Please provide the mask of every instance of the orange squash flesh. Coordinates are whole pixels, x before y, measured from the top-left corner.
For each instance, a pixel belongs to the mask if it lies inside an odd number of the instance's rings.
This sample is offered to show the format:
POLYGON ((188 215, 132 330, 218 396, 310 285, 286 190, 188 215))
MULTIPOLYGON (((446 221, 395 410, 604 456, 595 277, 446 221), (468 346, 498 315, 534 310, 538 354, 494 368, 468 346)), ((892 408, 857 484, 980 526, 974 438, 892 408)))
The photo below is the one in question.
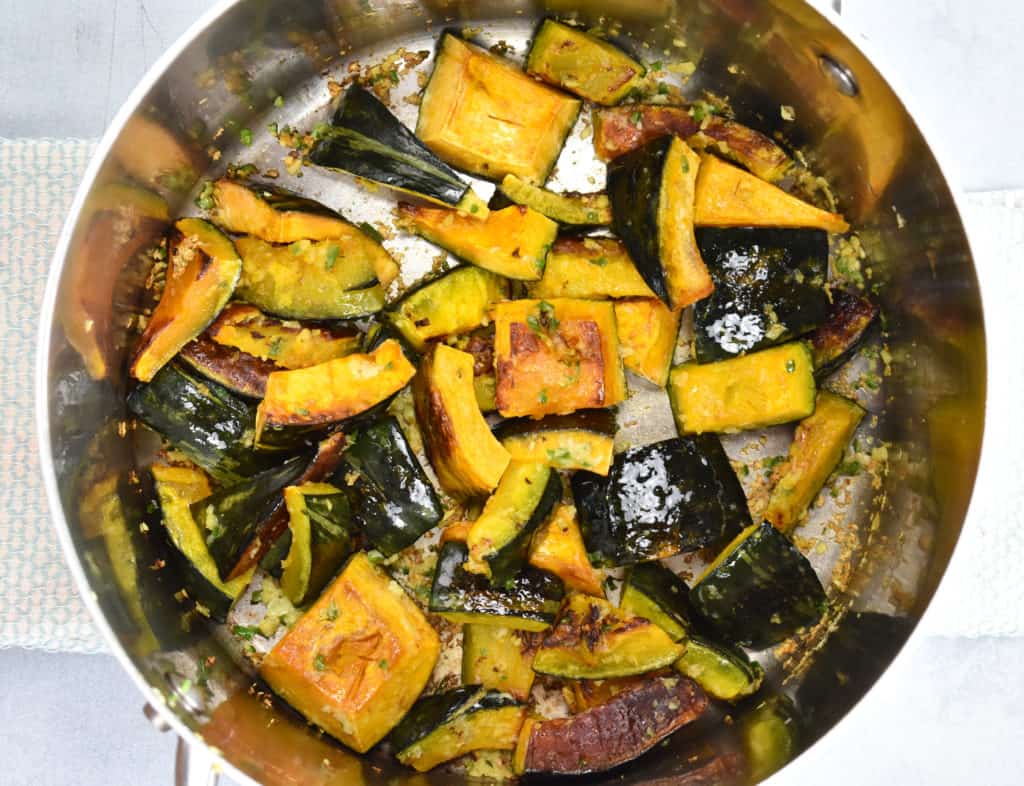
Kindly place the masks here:
POLYGON ((622 300, 615 303, 615 311, 622 357, 626 368, 661 387, 666 385, 679 330, 681 312, 671 310, 656 298, 622 300))
POLYGON ((575 507, 571 505, 559 505, 548 521, 543 524, 534 535, 528 560, 533 566, 553 573, 563 580, 567 588, 598 597, 604 597, 600 578, 590 563, 576 517, 575 507))

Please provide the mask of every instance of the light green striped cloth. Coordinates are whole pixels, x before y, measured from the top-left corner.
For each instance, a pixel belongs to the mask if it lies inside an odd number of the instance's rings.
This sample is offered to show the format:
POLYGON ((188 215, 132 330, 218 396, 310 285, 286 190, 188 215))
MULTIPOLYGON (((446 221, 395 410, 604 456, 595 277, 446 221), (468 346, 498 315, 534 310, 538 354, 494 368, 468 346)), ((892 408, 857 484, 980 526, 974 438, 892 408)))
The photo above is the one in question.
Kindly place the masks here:
MULTIPOLYGON (((33 372, 35 341, 45 280, 61 225, 95 143, 87 140, 54 139, 0 140, 0 334, 0 380, 3 405, 0 426, 0 646, 84 652, 102 651, 105 647, 82 604, 64 562, 48 512, 41 484, 33 418, 33 372)), ((1000 367, 990 381, 990 432, 973 506, 956 558, 924 629, 936 636, 1024 635, 1024 574, 1017 568, 1024 563, 1024 420, 1019 415, 1024 369, 1019 341, 1019 294, 1024 288, 1024 190, 970 194, 966 221, 974 239, 979 273, 985 286, 989 352, 1000 367)))

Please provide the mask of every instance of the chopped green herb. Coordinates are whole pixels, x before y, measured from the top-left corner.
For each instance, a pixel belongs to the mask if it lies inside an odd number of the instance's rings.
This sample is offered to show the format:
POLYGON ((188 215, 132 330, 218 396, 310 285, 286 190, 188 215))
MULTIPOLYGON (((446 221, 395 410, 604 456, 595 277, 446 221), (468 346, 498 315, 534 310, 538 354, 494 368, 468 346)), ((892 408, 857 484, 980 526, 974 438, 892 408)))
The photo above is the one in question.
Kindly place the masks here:
POLYGON ((379 243, 383 241, 383 238, 379 231, 372 225, 367 222, 362 222, 357 225, 363 232, 379 243))
POLYGON ((381 670, 387 670, 389 666, 388 661, 385 659, 381 659, 378 664, 381 670))
POLYGON ((322 614, 322 619, 329 622, 336 621, 340 613, 336 604, 333 599, 322 614))
POLYGON ((667 96, 668 94, 668 86, 663 82, 658 82, 658 95, 667 96))
POLYGON ((273 136, 277 137, 279 133, 279 127, 277 122, 273 122, 267 125, 268 130, 273 136))
POLYGON ((275 107, 280 108, 284 106, 284 101, 283 96, 279 95, 275 98, 273 103, 275 107))
POLYGON ((558 449, 548 449, 546 452, 547 460, 553 464, 562 464, 570 462, 572 460, 573 456, 570 450, 566 448, 560 448, 558 449))
POLYGON ((242 128, 239 134, 239 137, 242 144, 246 146, 251 146, 253 142, 253 134, 251 130, 247 128, 242 128))
POLYGON ((796 364, 794 360, 790 359, 786 361, 786 366, 785 366, 787 373, 794 373, 796 369, 796 364))
POLYGON ((271 358, 277 358, 283 347, 283 338, 279 336, 272 339, 268 347, 268 353, 271 358))
POLYGON ((253 604, 257 604, 261 603, 263 598, 263 593, 261 589, 252 593, 251 597, 251 601, 253 604))
POLYGON ((788 457, 784 455, 775 456, 766 458, 762 462, 762 467, 766 469, 774 468, 776 466, 784 462, 788 457))
POLYGON ((248 641, 252 639, 260 630, 256 627, 250 626, 234 625, 232 629, 232 633, 242 639, 248 641))
POLYGON ((206 181, 195 200, 196 206, 205 211, 209 211, 215 208, 215 204, 214 196, 215 190, 214 183, 211 181, 206 181))
POLYGON ((651 63, 649 67, 651 71, 659 71, 663 70, 663 63, 660 61, 656 61, 651 63))
POLYGON ((690 172, 690 165, 688 159, 684 156, 681 160, 681 167, 683 172, 687 174, 690 172))
POLYGON ((609 261, 606 256, 602 256, 595 259, 587 259, 590 263, 600 267, 603 267, 607 265, 609 261))
POLYGON ((586 215, 588 221, 597 221, 598 217, 597 213, 594 211, 588 211, 586 215))
POLYGON ((314 667, 316 671, 321 672, 326 669, 326 662, 324 656, 318 652, 314 659, 314 667))
POLYGON ((475 204, 474 204, 470 206, 470 213, 474 214, 478 212, 479 207, 475 204))
POLYGON ((544 404, 548 403, 548 395, 546 389, 541 389, 538 395, 538 399, 539 403, 544 404))
POLYGON ((301 416, 305 417, 310 415, 310 411, 307 408, 301 407, 296 408, 296 413, 301 416))
POLYGON ((690 115, 698 123, 702 122, 707 113, 705 109, 702 105, 693 105, 690 109, 690 115))
POLYGON ((314 128, 312 132, 313 137, 318 140, 322 138, 330 132, 331 126, 326 123, 318 123, 314 128))
POLYGON ((192 689, 193 685, 193 680, 186 678, 180 683, 179 687, 179 691, 183 693, 187 693, 192 689))
POLYGON ((633 112, 630 116, 631 121, 636 125, 640 125, 642 120, 643 116, 641 112, 637 110, 633 112))
POLYGON ((836 469, 836 474, 840 476, 854 476, 860 474, 864 468, 862 464, 855 460, 843 461, 836 469))
POLYGON ((327 248, 325 260, 325 270, 331 270, 335 265, 340 253, 340 247, 336 244, 330 244, 327 248))

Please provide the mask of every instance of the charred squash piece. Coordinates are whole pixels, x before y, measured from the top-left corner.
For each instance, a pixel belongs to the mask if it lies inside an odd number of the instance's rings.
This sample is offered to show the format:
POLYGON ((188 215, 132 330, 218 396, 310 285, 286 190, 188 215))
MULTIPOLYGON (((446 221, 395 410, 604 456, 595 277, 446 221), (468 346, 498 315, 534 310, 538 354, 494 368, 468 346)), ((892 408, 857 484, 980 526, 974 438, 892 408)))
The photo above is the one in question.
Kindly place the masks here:
POLYGON ((261 399, 264 395, 270 374, 282 368, 271 360, 264 360, 229 346, 217 343, 204 334, 184 346, 179 353, 180 360, 205 377, 237 395, 253 399, 261 399))
POLYGON ((614 108, 600 109, 594 113, 594 147, 599 158, 608 161, 642 146, 656 138, 675 135, 683 138, 692 149, 713 151, 744 167, 761 179, 774 183, 782 179, 794 164, 786 152, 768 137, 746 126, 718 115, 707 115, 701 107, 670 106, 646 104, 631 104, 614 108))
POLYGON ((794 342, 743 356, 708 364, 685 363, 671 369, 669 384, 669 395, 679 432, 683 434, 698 434, 708 432, 730 432, 762 427, 803 419, 814 411, 816 390, 810 351, 804 342, 794 342))
POLYGON ((541 462, 559 470, 574 470, 583 469, 606 476, 612 460, 616 427, 615 416, 611 410, 579 410, 571 415, 550 416, 537 420, 526 418, 504 420, 494 432, 514 460, 524 462, 541 462))
POLYGON ((546 636, 535 657, 533 667, 536 672, 571 679, 602 679, 646 673, 671 665, 683 654, 685 646, 674 642, 660 627, 645 619, 615 608, 604 599, 581 594, 572 594, 555 625, 546 636))
POLYGON ((356 553, 328 588, 264 659, 259 673, 275 692, 312 722, 357 752, 365 752, 390 732, 413 705, 426 684, 440 653, 440 643, 436 632, 401 588, 371 563, 364 552, 356 553))
POLYGON ((612 238, 564 237, 557 239, 548 254, 543 277, 538 282, 527 284, 530 297, 543 298, 560 297, 594 299, 636 297, 656 297, 637 269, 622 243, 612 238))
POLYGON ((442 159, 465 171, 487 178, 499 180, 507 174, 514 174, 531 183, 542 184, 546 179, 579 112, 580 102, 535 81, 514 66, 491 55, 450 32, 442 36, 435 66, 420 105, 416 136, 442 159))
POLYGON ((557 224, 537 211, 517 205, 493 211, 483 220, 454 210, 411 205, 401 202, 398 208, 401 219, 409 223, 413 231, 470 263, 507 278, 523 280, 541 279, 548 250, 557 235, 557 224))
POLYGON ((507 693, 472 684, 441 693, 421 698, 393 731, 390 738, 400 762, 420 772, 426 772, 441 764, 476 750, 514 750, 526 712, 526 706, 507 693))
POLYGON ((553 574, 531 567, 524 568, 507 587, 494 586, 483 576, 466 571, 464 567, 469 555, 466 543, 453 539, 443 545, 439 554, 430 596, 429 610, 455 623, 495 625, 511 629, 536 632, 548 629, 555 620, 564 595, 563 584, 553 574))
POLYGON ((165 528, 172 544, 184 557, 189 567, 184 573, 185 587, 191 597, 208 609, 213 620, 223 620, 233 602, 247 586, 252 575, 251 571, 231 581, 223 582, 205 541, 204 534, 190 512, 190 505, 209 496, 213 492, 206 474, 194 467, 154 465, 151 470, 165 528))
POLYGON ((777 471, 775 485, 764 517, 784 533, 791 532, 812 504, 832 472, 839 463, 860 422, 866 413, 857 403, 822 389, 817 393, 815 411, 798 425, 786 461, 777 471))
POLYGON ((483 496, 496 487, 510 460, 509 453, 494 437, 477 404, 474 388, 473 356, 439 343, 423 360, 413 383, 415 410, 423 434, 427 454, 442 486, 450 493, 463 497, 483 496))
POLYGON ((742 170, 711 155, 706 154, 701 157, 699 174, 697 178, 695 204, 695 222, 697 226, 736 227, 816 228, 839 234, 847 232, 850 227, 841 215, 821 210, 742 170))
POLYGON ((571 505, 559 505, 551 517, 539 528, 534 536, 529 553, 529 563, 537 568, 551 572, 560 578, 568 589, 598 597, 604 596, 600 579, 589 560, 576 517, 575 508, 571 505))
POLYGON ((281 588, 290 601, 298 607, 317 596, 353 550, 356 532, 347 495, 336 487, 326 483, 308 483, 297 486, 289 486, 283 491, 289 519, 290 547, 282 565, 281 588))
POLYGON ((660 677, 644 682, 615 696, 608 702, 568 718, 544 721, 527 719, 522 728, 514 757, 514 767, 517 773, 578 775, 608 770, 634 759, 652 748, 672 733, 701 716, 707 706, 707 699, 696 683, 684 677, 660 677))
POLYGON ((535 676, 532 666, 534 656, 540 641, 540 635, 495 625, 477 624, 465 624, 463 628, 462 683, 468 685, 479 684, 487 688, 505 691, 521 701, 528 701, 535 676))
POLYGON ((508 282, 498 275, 474 266, 463 266, 450 271, 407 294, 386 313, 386 317, 418 352, 424 350, 427 340, 470 332, 486 322, 490 308, 508 295, 508 282))
POLYGON ((726 547, 708 567, 691 590, 690 599, 693 608, 718 636, 730 643, 759 649, 775 645, 807 626, 817 623, 826 611, 828 602, 819 580, 809 562, 787 537, 766 521, 748 528, 726 547))
POLYGON ((601 105, 615 105, 638 85, 646 71, 643 66, 620 49, 583 31, 551 19, 545 19, 533 39, 526 61, 526 72, 544 81, 601 105))
POLYGON ((550 414, 567 414, 583 408, 609 407, 621 402, 626 396, 625 378, 618 352, 618 339, 612 303, 569 299, 552 300, 519 300, 498 304, 495 309, 495 353, 498 411, 508 417, 526 416, 539 417, 550 414))
MULTIPOLYGON (((655 675, 645 674, 625 677, 596 680, 570 680, 563 686, 562 693, 571 712, 575 715, 607 703, 616 696, 651 680, 655 675)), ((660 672, 656 676, 662 676, 660 672)))
POLYGON ((525 566, 532 537, 537 528, 547 520, 561 497, 562 489, 560 477, 547 464, 510 462, 493 494, 489 497, 479 518, 470 526, 466 541, 470 554, 464 570, 489 577, 493 585, 504 586, 525 566))
POLYGON ((529 207, 562 225, 581 226, 609 226, 612 218, 610 203, 605 193, 557 193, 531 184, 511 174, 505 176, 500 185, 501 192, 513 203, 529 207))
POLYGON ((694 197, 701 159, 679 137, 664 137, 612 161, 608 168, 607 189, 613 209, 613 229, 623 241, 638 270, 654 293, 672 309, 679 309, 698 301, 711 293, 714 287, 711 277, 701 258, 694 233, 695 210, 694 197))
POLYGON ((825 322, 807 337, 811 345, 816 377, 820 379, 834 372, 856 352, 878 317, 879 307, 864 297, 838 288, 833 288, 825 322))
POLYGON ((619 336, 620 352, 625 368, 661 387, 666 386, 679 331, 681 312, 671 310, 656 298, 638 298, 615 302, 614 308, 619 336))
POLYGON ((364 412, 403 388, 414 375, 415 369, 402 352, 398 341, 386 341, 370 354, 353 354, 307 368, 272 373, 268 380, 265 397, 259 406, 256 423, 257 440, 266 427, 314 426, 340 421, 364 412))
POLYGON ((275 319, 246 304, 236 303, 228 306, 208 329, 207 334, 214 341, 225 346, 235 348, 251 356, 273 363, 283 369, 305 368, 357 352, 360 344, 359 332, 353 328, 329 328, 275 319))
POLYGON ((160 302, 155 309, 137 346, 131 367, 132 376, 147 383, 185 345, 205 330, 229 300, 240 278, 242 263, 231 240, 209 223, 200 219, 182 219, 175 224, 178 235, 173 240, 165 287, 160 302))

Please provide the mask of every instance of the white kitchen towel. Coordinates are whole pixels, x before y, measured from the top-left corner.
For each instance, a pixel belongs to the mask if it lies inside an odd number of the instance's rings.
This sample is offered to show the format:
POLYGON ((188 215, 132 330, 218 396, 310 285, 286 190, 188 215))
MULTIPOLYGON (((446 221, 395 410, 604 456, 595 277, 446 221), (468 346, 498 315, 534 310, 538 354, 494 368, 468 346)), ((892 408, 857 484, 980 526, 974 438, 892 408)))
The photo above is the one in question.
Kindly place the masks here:
MULTIPOLYGON (((84 608, 62 558, 41 485, 32 409, 34 345, 45 278, 63 219, 95 143, 83 140, 0 140, 0 312, 4 329, 0 338, 0 500, 0 646, 84 652, 103 651, 103 643, 84 608)), ((966 212, 984 290, 990 356, 995 368, 990 385, 988 442, 975 498, 953 565, 926 621, 927 632, 947 636, 1024 635, 1024 465, 1024 421, 1016 411, 1024 385, 1024 358, 1018 333, 1019 293, 1024 290, 1024 191, 969 194, 966 212)))

